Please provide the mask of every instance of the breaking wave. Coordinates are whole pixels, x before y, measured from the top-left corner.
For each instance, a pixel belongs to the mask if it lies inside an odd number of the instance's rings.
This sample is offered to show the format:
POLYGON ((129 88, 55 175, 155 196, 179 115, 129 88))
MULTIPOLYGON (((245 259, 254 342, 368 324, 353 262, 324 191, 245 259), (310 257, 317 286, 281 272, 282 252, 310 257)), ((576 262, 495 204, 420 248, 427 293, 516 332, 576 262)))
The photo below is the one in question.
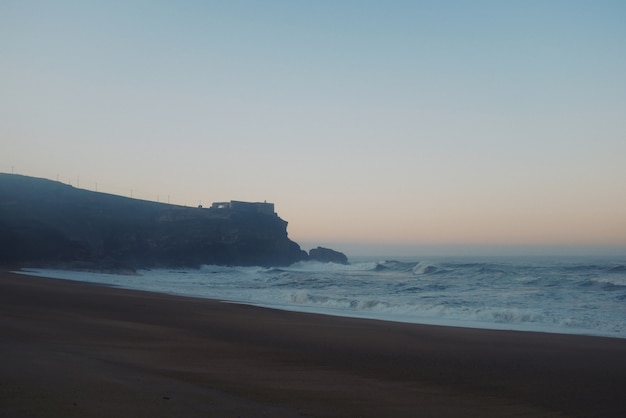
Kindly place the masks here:
POLYGON ((408 322, 488 328, 498 328, 601 335, 626 338, 626 260, 587 263, 576 260, 509 260, 447 259, 404 261, 371 259, 349 265, 315 262, 300 262, 287 267, 272 268, 256 267, 232 267, 205 265, 196 270, 144 270, 133 276, 47 270, 33 270, 29 274, 83 281, 130 288, 226 300, 290 310, 408 322))

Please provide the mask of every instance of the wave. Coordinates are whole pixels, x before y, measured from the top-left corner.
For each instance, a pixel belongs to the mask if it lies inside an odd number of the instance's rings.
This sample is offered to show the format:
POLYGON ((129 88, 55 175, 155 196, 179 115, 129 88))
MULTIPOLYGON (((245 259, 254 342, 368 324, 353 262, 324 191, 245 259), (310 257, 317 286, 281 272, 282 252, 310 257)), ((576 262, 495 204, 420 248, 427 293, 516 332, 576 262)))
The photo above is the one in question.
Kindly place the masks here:
POLYGON ((609 265, 587 264, 589 265, 582 265, 568 266, 563 268, 566 272, 585 273, 590 273, 594 272, 598 273, 621 274, 626 273, 626 265, 621 264, 609 265))
POLYGON ((615 277, 605 276, 589 280, 593 283, 597 283, 605 285, 612 287, 626 287, 626 275, 624 276, 613 276, 615 277))
MULTIPOLYGON (((506 307, 476 307, 460 306, 452 302, 414 303, 394 303, 380 299, 364 297, 359 298, 319 296, 306 291, 298 291, 289 294, 286 299, 286 303, 296 305, 301 308, 308 308, 313 312, 327 313, 331 311, 341 315, 366 317, 378 319, 417 323, 447 323, 460 325, 477 324, 489 328, 489 324, 506 329, 538 330, 543 329, 555 331, 574 330, 593 332, 600 325, 597 320, 577 318, 566 316, 554 315, 547 311, 506 307)), ((618 326, 614 324, 612 332, 623 333, 626 326, 618 326)))
POLYGON ((376 262, 368 262, 349 264, 342 264, 329 262, 311 261, 301 261, 280 269, 286 271, 311 272, 315 273, 322 272, 337 272, 339 273, 349 271, 363 271, 374 270, 376 267, 376 262))
POLYGON ((289 293, 286 298, 287 303, 294 303, 302 305, 315 306, 322 307, 326 309, 345 311, 365 311, 376 312, 387 311, 393 306, 397 306, 386 301, 378 300, 373 298, 335 297, 317 295, 305 290, 301 290, 295 292, 289 293))
POLYGON ((478 327, 494 326, 511 329, 542 330, 552 327, 552 332, 596 333, 626 338, 626 324, 623 320, 623 302, 626 298, 626 263, 623 258, 600 264, 593 260, 539 261, 477 260, 432 258, 418 260, 367 260, 348 265, 308 261, 285 267, 232 267, 209 265, 187 270, 157 269, 142 271, 134 277, 62 271, 40 270, 34 274, 167 293, 174 293, 254 304, 288 310, 299 310, 333 315, 366 317, 401 322, 451 324, 478 327))
POLYGON ((426 275, 435 273, 439 270, 437 266, 426 262, 421 262, 417 264, 412 268, 412 270, 413 274, 420 275, 426 275))
POLYGON ((280 268, 274 267, 266 270, 264 273, 271 274, 279 274, 287 272, 285 271, 287 270, 280 268))
POLYGON ((435 264, 423 261, 421 262, 403 262, 392 260, 389 260, 377 263, 374 271, 385 271, 403 273, 410 273, 416 275, 432 274, 440 270, 439 266, 435 264))
POLYGON ((214 265, 206 265, 206 264, 200 266, 199 271, 203 272, 204 273, 226 273, 230 271, 232 271, 233 267, 214 265))

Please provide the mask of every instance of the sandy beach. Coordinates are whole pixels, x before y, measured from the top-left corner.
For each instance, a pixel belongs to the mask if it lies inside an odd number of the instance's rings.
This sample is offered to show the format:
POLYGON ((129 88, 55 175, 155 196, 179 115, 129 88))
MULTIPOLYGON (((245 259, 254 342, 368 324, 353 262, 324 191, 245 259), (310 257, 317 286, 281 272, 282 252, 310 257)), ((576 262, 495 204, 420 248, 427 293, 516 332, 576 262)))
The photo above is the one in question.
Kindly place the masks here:
POLYGON ((121 416, 152 417, 284 417, 495 416, 537 417, 541 416, 622 417, 626 411, 626 339, 428 326, 295 313, 209 300, 135 291, 0 272, 0 417, 102 417, 121 416))

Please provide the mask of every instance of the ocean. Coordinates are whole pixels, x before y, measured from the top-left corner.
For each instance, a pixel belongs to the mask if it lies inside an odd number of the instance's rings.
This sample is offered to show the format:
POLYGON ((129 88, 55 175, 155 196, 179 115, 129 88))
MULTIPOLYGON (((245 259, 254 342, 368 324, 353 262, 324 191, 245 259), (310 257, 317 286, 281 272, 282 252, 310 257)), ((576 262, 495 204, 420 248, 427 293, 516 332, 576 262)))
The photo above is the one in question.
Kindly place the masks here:
POLYGON ((281 268, 204 266, 198 269, 165 269, 141 270, 135 275, 122 275, 43 269, 33 269, 22 272, 32 275, 60 278, 132 289, 207 298, 286 310, 402 322, 476 328, 517 330, 591 335, 626 338, 626 257, 553 258, 547 257, 440 257, 427 259, 362 257, 352 259, 349 265, 313 262, 302 262, 281 268))

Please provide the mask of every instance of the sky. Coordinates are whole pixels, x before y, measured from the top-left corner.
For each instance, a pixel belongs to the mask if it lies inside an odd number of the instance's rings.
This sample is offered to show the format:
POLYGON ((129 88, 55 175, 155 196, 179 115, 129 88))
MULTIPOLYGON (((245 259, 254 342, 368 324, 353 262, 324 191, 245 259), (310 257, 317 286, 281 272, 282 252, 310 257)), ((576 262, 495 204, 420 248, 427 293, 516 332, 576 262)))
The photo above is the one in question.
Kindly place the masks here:
POLYGON ((289 222, 288 234, 304 248, 321 245, 356 253, 453 250, 462 253, 525 248, 613 248, 626 253, 626 2, 618 0, 466 1, 236 1, 65 1, 0 0, 0 171, 63 181, 81 188, 191 206, 231 200, 274 202, 279 215, 289 222))

